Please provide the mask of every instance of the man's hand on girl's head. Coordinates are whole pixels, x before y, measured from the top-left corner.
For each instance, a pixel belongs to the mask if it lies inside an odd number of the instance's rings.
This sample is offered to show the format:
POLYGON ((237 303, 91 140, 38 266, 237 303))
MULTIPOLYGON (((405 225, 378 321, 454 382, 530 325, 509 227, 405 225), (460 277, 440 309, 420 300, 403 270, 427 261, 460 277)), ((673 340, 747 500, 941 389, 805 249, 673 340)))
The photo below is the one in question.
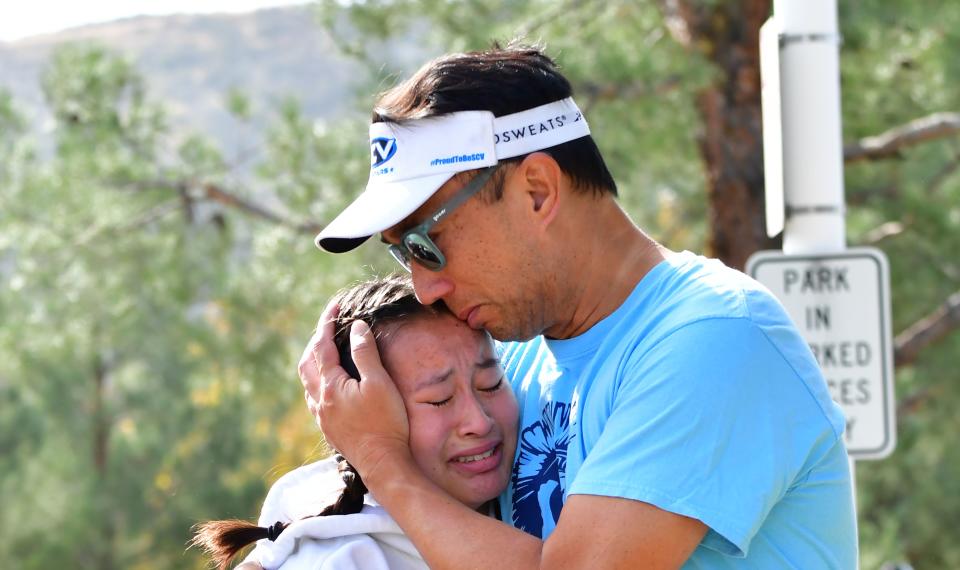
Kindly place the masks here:
POLYGON ((323 404, 320 412, 327 415, 324 420, 335 424, 337 441, 349 439, 350 452, 338 448, 357 469, 365 480, 370 479, 373 471, 382 465, 390 472, 390 465, 396 461, 412 458, 409 446, 409 427, 407 413, 401 396, 394 382, 383 366, 373 333, 366 323, 357 320, 351 327, 351 343, 352 357, 362 378, 359 382, 349 377, 343 382, 334 378, 323 386, 323 404))
POLYGON ((334 302, 325 307, 316 332, 309 342, 301 358, 298 368, 308 408, 314 416, 329 445, 339 451, 365 479, 381 465, 389 465, 393 460, 410 459, 408 440, 409 427, 403 401, 393 381, 382 365, 374 336, 365 322, 355 322, 351 329, 352 355, 362 381, 352 378, 340 365, 338 353, 334 343, 335 323, 340 308, 334 302))

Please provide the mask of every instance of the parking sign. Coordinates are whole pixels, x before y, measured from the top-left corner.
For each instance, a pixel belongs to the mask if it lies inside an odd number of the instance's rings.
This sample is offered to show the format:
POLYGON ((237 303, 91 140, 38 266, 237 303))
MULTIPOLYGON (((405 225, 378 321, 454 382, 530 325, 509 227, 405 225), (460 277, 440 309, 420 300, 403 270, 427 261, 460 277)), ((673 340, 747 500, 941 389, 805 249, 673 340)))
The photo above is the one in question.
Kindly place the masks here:
POLYGON ((857 459, 880 459, 890 454, 895 446, 895 426, 893 384, 893 358, 890 316, 889 271, 885 255, 875 248, 852 248, 838 253, 807 255, 786 255, 779 251, 764 251, 754 254, 747 263, 747 273, 767 287, 784 305, 820 364, 834 400, 843 408, 847 421, 845 440, 850 455, 857 459))

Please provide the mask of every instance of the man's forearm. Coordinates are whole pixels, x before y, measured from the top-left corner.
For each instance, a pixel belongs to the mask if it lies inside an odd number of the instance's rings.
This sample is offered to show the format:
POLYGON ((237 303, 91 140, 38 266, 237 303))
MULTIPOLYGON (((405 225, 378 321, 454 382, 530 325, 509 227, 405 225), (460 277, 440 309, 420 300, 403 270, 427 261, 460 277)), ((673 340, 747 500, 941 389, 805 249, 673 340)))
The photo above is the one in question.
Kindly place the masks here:
POLYGON ((543 541, 491 517, 482 515, 449 496, 425 477, 412 460, 393 462, 390 469, 380 469, 381 475, 373 474, 364 480, 376 498, 395 519, 423 556, 432 569, 494 568, 499 570, 540 568, 543 541))

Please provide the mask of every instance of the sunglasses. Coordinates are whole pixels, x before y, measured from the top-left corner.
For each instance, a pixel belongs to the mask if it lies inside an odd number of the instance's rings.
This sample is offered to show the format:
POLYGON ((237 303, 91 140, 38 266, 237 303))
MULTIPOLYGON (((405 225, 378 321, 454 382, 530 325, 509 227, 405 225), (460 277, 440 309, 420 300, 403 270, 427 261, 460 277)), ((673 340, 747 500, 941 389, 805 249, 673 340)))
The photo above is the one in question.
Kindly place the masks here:
POLYGON ((437 246, 428 235, 429 230, 482 188, 490 178, 498 166, 494 165, 484 169, 472 179, 449 200, 445 203, 431 216, 422 223, 412 228, 403 234, 399 244, 392 244, 388 246, 388 251, 409 273, 412 269, 413 261, 433 271, 439 271, 446 266, 446 258, 437 246))

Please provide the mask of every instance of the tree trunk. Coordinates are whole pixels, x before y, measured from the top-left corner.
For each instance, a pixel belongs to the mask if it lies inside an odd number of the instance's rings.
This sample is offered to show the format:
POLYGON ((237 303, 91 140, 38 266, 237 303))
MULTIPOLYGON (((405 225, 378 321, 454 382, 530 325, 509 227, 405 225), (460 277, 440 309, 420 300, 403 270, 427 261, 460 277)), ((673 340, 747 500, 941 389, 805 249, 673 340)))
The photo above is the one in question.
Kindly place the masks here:
POLYGON ((742 269, 749 255, 758 250, 778 247, 777 243, 766 236, 765 225, 760 92, 759 28, 770 15, 771 0, 737 0, 705 3, 694 0, 663 0, 661 4, 668 29, 674 38, 689 49, 697 52, 714 64, 718 72, 717 80, 697 95, 697 106, 704 127, 698 138, 707 176, 709 237, 707 246, 710 254, 723 260, 727 265, 742 269))
POLYGON ((98 508, 100 532, 99 544, 94 547, 98 570, 112 570, 115 566, 113 556, 113 545, 115 537, 114 513, 110 499, 109 470, 109 456, 110 420, 107 408, 107 381, 110 367, 102 354, 98 354, 95 359, 93 370, 94 376, 94 397, 92 418, 93 426, 93 463, 96 474, 96 491, 98 498, 98 508))

